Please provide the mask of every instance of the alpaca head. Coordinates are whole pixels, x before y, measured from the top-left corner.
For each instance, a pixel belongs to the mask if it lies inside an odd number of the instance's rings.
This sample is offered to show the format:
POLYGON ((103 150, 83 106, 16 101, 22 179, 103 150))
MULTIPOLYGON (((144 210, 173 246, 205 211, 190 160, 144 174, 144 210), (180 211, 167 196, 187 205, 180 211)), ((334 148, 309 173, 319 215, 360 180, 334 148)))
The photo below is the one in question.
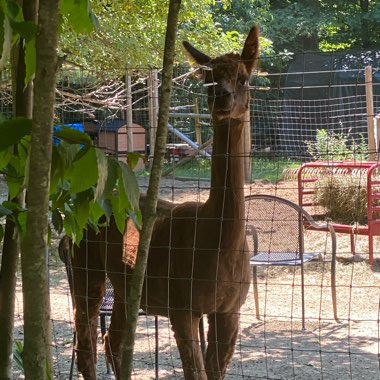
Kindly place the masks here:
POLYGON ((256 63, 259 51, 259 31, 256 25, 250 31, 245 42, 241 55, 232 53, 227 54, 214 58, 212 58, 200 51, 187 42, 183 42, 186 51, 195 62, 200 65, 205 84, 208 88, 208 105, 213 117, 214 121, 221 121, 227 119, 232 119, 243 120, 249 103, 249 80, 252 70, 256 63))

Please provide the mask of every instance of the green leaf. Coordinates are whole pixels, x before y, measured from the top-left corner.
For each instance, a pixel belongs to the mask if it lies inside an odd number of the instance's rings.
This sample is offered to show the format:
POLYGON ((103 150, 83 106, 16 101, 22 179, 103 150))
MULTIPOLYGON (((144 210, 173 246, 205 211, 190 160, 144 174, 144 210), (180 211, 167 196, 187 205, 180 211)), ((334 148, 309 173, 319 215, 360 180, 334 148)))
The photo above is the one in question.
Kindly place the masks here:
POLYGON ((62 15, 66 16, 71 26, 75 32, 80 33, 88 33, 94 30, 94 16, 91 10, 89 0, 62 0, 60 3, 60 11, 62 15))
POLYGON ((11 209, 7 208, 0 204, 0 217, 3 217, 8 215, 12 215, 12 213, 13 213, 11 209))
POLYGON ((69 213, 70 214, 65 214, 64 223, 64 228, 67 235, 72 239, 74 244, 79 244, 83 237, 83 229, 79 227, 74 216, 73 215, 69 213))
MULTIPOLYGON (((80 149, 79 144, 69 144, 63 141, 58 145, 53 145, 52 154, 51 174, 50 191, 51 196, 57 189, 57 186, 65 186, 66 175, 71 167, 75 159, 79 159, 77 155, 80 149)), ((81 150, 85 151, 84 149, 81 150)))
POLYGON ((59 129, 61 130, 54 131, 54 136, 55 136, 61 139, 70 144, 82 144, 87 146, 89 145, 93 145, 92 139, 91 139, 89 135, 81 131, 70 128, 70 127, 63 126, 59 129))
POLYGON ((105 199, 100 199, 98 202, 102 209, 105 216, 107 216, 106 217, 108 221, 111 216, 113 211, 112 209, 112 205, 111 202, 109 198, 105 199))
POLYGON ((128 165, 118 160, 120 170, 119 175, 118 187, 119 195, 118 193, 119 203, 119 210, 125 209, 128 214, 134 221, 137 227, 140 228, 142 220, 141 213, 139 207, 139 198, 140 196, 138 184, 135 176, 133 172, 128 165))
POLYGON ((9 17, 16 21, 21 21, 23 20, 23 16, 21 8, 19 4, 15 1, 11 0, 8 0, 6 1, 7 5, 7 9, 9 17))
POLYGON ((71 199, 71 197, 67 189, 65 189, 61 187, 56 189, 58 190, 54 192, 50 195, 50 199, 52 203, 51 206, 52 210, 58 209, 62 211, 66 210, 65 206, 71 199))
POLYGON ((105 214, 104 210, 102 207, 99 202, 95 201, 96 202, 90 202, 89 219, 89 223, 95 231, 96 230, 98 229, 96 227, 98 223, 100 218, 105 214))
POLYGON ((113 158, 108 157, 107 160, 107 176, 105 182, 104 182, 99 179, 97 188, 95 194, 95 199, 108 198, 113 191, 114 191, 116 187, 117 181, 118 161, 113 158))
POLYGON ((52 223, 54 228, 56 232, 60 234, 62 232, 63 228, 63 219, 61 214, 59 210, 55 209, 52 212, 52 223))
POLYGON ((18 369, 23 373, 24 373, 23 354, 23 345, 22 341, 18 340, 15 341, 15 346, 13 354, 15 364, 18 369))
POLYGON ((98 170, 98 180, 94 198, 98 199, 103 195, 107 180, 108 176, 108 162, 107 158, 101 149, 96 149, 97 164, 98 170))
POLYGON ((31 133, 32 127, 32 120, 22 117, 17 117, 0 123, 0 137, 1 135, 0 144, 0 151, 6 149, 10 146, 17 144, 23 137, 31 133))
POLYGON ((24 179, 24 167, 20 164, 26 164, 20 162, 17 156, 13 156, 8 164, 8 171, 6 176, 9 195, 10 199, 16 198, 15 197, 20 194, 23 189, 24 179))
POLYGON ((9 210, 11 210, 11 214, 12 213, 16 211, 21 212, 26 210, 25 208, 21 207, 21 206, 18 202, 8 201, 4 201, 2 204, 2 206, 9 210))
POLYGON ((75 210, 74 215, 73 215, 76 220, 78 227, 79 228, 83 229, 86 225, 89 217, 90 207, 90 198, 92 198, 88 191, 86 191, 78 194, 74 200, 74 204, 75 210))
POLYGON ((126 224, 127 216, 124 209, 120 209, 119 206, 119 200, 116 196, 112 196, 114 197, 111 197, 111 201, 113 214, 118 230, 122 233, 124 233, 126 224))
MULTIPOLYGON (((67 177, 71 182, 70 193, 79 193, 83 191, 88 189, 96 184, 98 179, 98 172, 96 154, 95 150, 96 149, 92 148, 87 150, 85 154, 73 163, 72 167, 68 170, 67 177)), ((81 156, 81 152, 78 152, 78 156, 81 156)))
POLYGON ((134 152, 129 152, 127 155, 127 160, 128 164, 132 170, 135 168, 139 161, 139 159, 143 157, 140 153, 134 152))
POLYGON ((13 155, 13 148, 14 147, 10 146, 9 147, 0 152, 0 170, 4 169, 8 164, 10 160, 13 155))
POLYGON ((34 22, 30 21, 23 21, 19 22, 13 21, 11 19, 10 23, 12 27, 13 31, 17 32, 23 39, 27 42, 34 40, 37 30, 37 26, 34 22))

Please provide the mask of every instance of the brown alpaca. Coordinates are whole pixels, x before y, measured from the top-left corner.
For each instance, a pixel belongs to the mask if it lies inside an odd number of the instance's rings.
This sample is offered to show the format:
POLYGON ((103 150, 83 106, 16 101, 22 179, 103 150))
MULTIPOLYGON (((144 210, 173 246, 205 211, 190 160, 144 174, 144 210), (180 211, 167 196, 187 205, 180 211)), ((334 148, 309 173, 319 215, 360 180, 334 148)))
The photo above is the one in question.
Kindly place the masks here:
MULTIPOLYGON (((246 298, 250 280, 249 255, 245 239, 244 216, 244 175, 243 170, 244 150, 243 137, 244 119, 249 103, 249 77, 257 59, 259 46, 258 27, 253 27, 248 35, 241 55, 231 53, 212 59, 186 42, 184 46, 192 59, 201 66, 201 71, 208 89, 208 104, 212 114, 214 134, 213 143, 210 196, 205 203, 188 202, 177 206, 160 200, 158 207, 159 218, 155 224, 150 248, 141 306, 148 314, 169 317, 182 361, 185 379, 220 379, 224 377, 229 362, 233 354, 238 331, 239 311, 246 298), (208 315, 209 325, 205 363, 200 349, 198 328, 200 319, 204 314, 208 315)), ((105 270, 113 285, 115 298, 109 331, 105 340, 107 355, 118 379, 120 370, 122 334, 125 328, 126 316, 126 295, 128 291, 129 276, 133 270, 133 264, 127 264, 125 252, 134 253, 138 238, 132 223, 128 222, 124 236, 117 231, 115 224, 112 220, 110 226, 102 229, 98 234, 88 229, 86 240, 78 247, 74 247, 73 265, 75 304, 75 320, 78 342, 77 347, 78 369, 86 379, 95 379, 96 345, 96 328, 99 309, 104 291, 105 270)))

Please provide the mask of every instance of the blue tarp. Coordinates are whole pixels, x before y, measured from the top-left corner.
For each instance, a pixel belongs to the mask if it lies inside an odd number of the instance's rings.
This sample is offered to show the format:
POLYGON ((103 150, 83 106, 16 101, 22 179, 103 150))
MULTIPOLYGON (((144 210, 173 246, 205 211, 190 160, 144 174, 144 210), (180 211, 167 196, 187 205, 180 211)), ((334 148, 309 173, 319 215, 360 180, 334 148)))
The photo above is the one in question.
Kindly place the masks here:
MULTIPOLYGON (((79 131, 84 132, 84 125, 81 123, 73 123, 69 124, 64 124, 65 127, 68 127, 79 131)), ((54 145, 58 145, 60 142, 60 138, 53 136, 53 143, 54 145)), ((61 130, 62 126, 63 125, 56 125, 52 127, 54 132, 61 130)))

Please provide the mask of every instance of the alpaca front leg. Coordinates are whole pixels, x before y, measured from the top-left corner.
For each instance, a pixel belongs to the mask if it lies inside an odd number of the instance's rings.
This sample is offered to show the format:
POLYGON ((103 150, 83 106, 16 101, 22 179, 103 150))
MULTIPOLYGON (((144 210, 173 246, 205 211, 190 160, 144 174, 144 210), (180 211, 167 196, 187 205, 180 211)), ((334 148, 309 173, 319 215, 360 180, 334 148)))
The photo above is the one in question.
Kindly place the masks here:
POLYGON ((77 340, 77 344, 76 348, 78 369, 86 380, 92 380, 96 379, 97 332, 99 312, 105 289, 105 273, 96 251, 93 246, 88 251, 85 242, 81 246, 74 249, 74 254, 72 258, 73 282, 73 294, 75 302, 75 325, 77 340))
POLYGON ((119 379, 120 375, 120 371, 122 355, 122 342, 125 329, 126 320, 125 305, 125 301, 122 300, 115 295, 111 318, 111 322, 108 330, 105 336, 104 345, 108 362, 110 363, 117 379, 119 379))
POLYGON ((228 365, 233 355, 238 332, 239 320, 239 316, 237 312, 232 314, 213 314, 209 315, 208 344, 206 354, 206 371, 208 380, 215 379, 223 379, 225 375, 228 365))
POLYGON ((77 345, 76 349, 77 355, 77 361, 78 369, 86 380, 92 380, 96 379, 96 366, 97 344, 97 331, 99 311, 102 301, 104 290, 104 286, 103 287, 97 285, 93 288, 89 288, 84 292, 79 292, 78 287, 74 288, 75 296, 75 326, 77 338, 77 345))
POLYGON ((184 374, 184 378, 187 380, 206 380, 207 378, 204 368, 203 357, 200 347, 199 336, 199 317, 195 317, 189 312, 176 312, 171 315, 170 319, 175 336, 178 349, 180 353, 184 374))

